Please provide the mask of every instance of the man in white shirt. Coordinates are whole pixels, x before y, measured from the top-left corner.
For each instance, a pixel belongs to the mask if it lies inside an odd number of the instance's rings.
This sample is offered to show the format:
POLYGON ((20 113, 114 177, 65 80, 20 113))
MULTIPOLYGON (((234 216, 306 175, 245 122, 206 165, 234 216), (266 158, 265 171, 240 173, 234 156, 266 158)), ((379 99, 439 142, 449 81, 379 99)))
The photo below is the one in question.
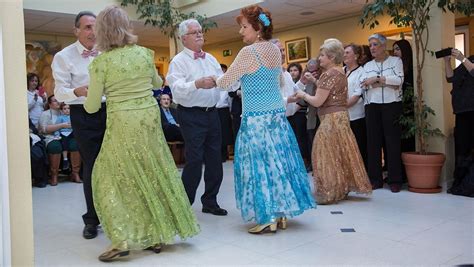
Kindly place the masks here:
POLYGON ((221 66, 213 56, 202 51, 204 40, 201 26, 198 21, 192 19, 181 22, 179 26, 179 36, 185 49, 175 56, 170 64, 168 74, 166 78, 173 94, 173 99, 178 105, 178 117, 185 144, 185 155, 186 161, 182 176, 183 183, 190 202, 194 202, 196 191, 201 179, 203 162, 205 166, 204 178, 205 184, 205 191, 201 198, 203 212, 221 216, 227 215, 227 211, 218 206, 217 197, 223 176, 223 171, 221 159, 221 142, 222 138, 219 117, 216 107, 220 94, 212 77, 222 75, 221 66))
MULTIPOLYGON (((87 207, 87 211, 83 216, 83 220, 85 224, 83 231, 83 238, 90 239, 97 237, 97 227, 100 223, 95 210, 92 196, 91 179, 92 169, 96 158, 99 152, 105 131, 106 123, 106 118, 105 103, 97 113, 89 114, 84 110, 83 105, 86 99, 89 82, 89 76, 88 67, 98 52, 94 50, 95 40, 95 36, 93 30, 95 23, 95 16, 92 12, 82 11, 76 16, 74 32, 77 38, 76 42, 68 46, 56 54, 53 60, 52 66, 55 83, 54 93, 57 100, 70 105, 70 111, 71 123, 78 146, 83 162, 83 171, 82 176, 84 184, 84 191, 87 207)), ((71 161, 74 166, 74 160, 71 155, 71 161)))

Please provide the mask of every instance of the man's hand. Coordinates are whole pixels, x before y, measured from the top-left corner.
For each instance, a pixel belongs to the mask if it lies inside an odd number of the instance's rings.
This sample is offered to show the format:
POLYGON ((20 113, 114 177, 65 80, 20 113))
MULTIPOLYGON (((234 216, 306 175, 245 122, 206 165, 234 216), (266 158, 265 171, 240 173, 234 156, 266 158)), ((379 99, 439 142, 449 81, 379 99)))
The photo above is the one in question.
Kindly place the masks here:
POLYGON ((71 124, 66 122, 65 122, 61 124, 62 128, 71 128, 71 124))
POLYGON ((306 94, 305 92, 301 90, 297 90, 295 94, 293 96, 297 98, 298 99, 304 99, 304 98, 306 94))
POLYGON ((304 75, 303 75, 306 80, 312 83, 315 83, 316 81, 315 75, 317 75, 310 72, 305 72, 304 75))
POLYGON ((88 86, 82 86, 74 89, 74 93, 77 97, 81 97, 82 96, 87 97, 88 91, 88 86))
POLYGON ((195 81, 195 84, 196 88, 201 89, 210 89, 216 87, 216 83, 212 76, 208 76, 210 77, 204 77, 199 79, 195 81))

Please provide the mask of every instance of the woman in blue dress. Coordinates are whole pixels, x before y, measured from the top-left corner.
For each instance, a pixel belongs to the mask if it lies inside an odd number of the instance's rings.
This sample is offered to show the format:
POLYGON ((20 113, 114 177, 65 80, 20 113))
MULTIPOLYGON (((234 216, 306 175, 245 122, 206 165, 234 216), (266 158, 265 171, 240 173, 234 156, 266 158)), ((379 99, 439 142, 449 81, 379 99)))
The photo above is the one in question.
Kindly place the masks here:
POLYGON ((276 232, 277 228, 286 229, 286 217, 296 216, 308 209, 315 208, 316 204, 312 195, 306 170, 292 129, 286 118, 284 103, 280 90, 282 80, 281 55, 279 49, 273 44, 267 41, 271 38, 273 27, 270 13, 259 6, 255 5, 242 9, 237 19, 241 28, 239 32, 248 45, 241 50, 233 63, 225 74, 217 79, 217 86, 221 88, 228 88, 239 79, 241 83, 243 108, 241 126, 236 141, 234 169, 235 181, 236 202, 244 221, 255 221, 257 225, 249 229, 249 233, 256 234, 270 232, 276 232))

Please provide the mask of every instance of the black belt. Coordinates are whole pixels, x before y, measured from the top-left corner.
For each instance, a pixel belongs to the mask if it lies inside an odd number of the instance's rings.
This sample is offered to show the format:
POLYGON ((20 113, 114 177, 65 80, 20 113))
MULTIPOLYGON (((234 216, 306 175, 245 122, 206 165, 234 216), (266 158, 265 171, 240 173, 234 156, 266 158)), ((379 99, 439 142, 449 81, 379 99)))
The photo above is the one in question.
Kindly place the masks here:
POLYGON ((187 107, 180 105, 178 105, 178 108, 188 110, 197 110, 205 112, 210 112, 215 110, 216 108, 215 106, 211 107, 198 107, 200 106, 187 107))
MULTIPOLYGON (((85 105, 81 104, 67 104, 71 107, 82 107, 85 105)), ((106 102, 102 102, 101 105, 101 107, 106 107, 106 102)))

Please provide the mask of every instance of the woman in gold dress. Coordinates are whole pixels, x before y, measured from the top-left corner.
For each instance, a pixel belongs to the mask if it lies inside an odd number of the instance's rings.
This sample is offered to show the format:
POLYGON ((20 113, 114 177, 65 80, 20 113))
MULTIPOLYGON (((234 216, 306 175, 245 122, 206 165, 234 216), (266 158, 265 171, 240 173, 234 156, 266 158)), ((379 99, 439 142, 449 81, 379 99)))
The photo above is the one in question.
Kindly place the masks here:
POLYGON ((324 71, 319 80, 315 80, 311 73, 305 73, 303 79, 316 84, 316 94, 312 96, 302 91, 296 93, 297 97, 304 100, 313 106, 318 107, 318 113, 321 123, 316 133, 312 149, 313 174, 316 193, 316 200, 318 204, 328 204, 335 203, 345 198, 350 191, 365 194, 369 194, 372 190, 353 132, 351 131, 347 109, 347 80, 342 65, 344 51, 342 43, 336 39, 327 39, 320 48, 320 54, 319 58, 321 67, 324 71))

